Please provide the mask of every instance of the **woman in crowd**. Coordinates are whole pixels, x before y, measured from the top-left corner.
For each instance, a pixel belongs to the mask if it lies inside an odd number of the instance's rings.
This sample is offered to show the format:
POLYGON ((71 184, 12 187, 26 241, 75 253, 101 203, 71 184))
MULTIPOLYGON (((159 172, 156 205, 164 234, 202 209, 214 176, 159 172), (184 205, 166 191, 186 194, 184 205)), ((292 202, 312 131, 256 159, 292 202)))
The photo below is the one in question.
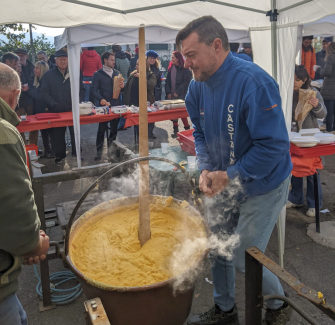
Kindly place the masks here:
MULTIPOLYGON (((165 85, 166 97, 168 99, 180 99, 184 100, 188 89, 189 84, 192 79, 192 72, 188 69, 184 68, 184 59, 181 53, 177 51, 173 51, 171 58, 171 61, 168 67, 168 72, 165 85)), ((171 136, 175 139, 177 137, 178 127, 178 119, 172 120, 174 132, 171 136)), ((182 118, 185 130, 191 129, 190 128, 187 118, 182 118)))
POLYGON ((333 132, 335 129, 335 115, 334 111, 335 107, 335 42, 332 42, 327 48, 324 68, 315 66, 316 72, 320 74, 324 79, 323 86, 321 90, 321 94, 325 102, 327 108, 326 127, 326 132, 333 132))
POLYGON ((161 82, 161 73, 160 73, 158 57, 159 56, 158 53, 152 50, 148 50, 146 54, 147 60, 150 66, 150 70, 155 74, 157 82, 154 90, 155 100, 160 102, 162 93, 161 82))
MULTIPOLYGON (((310 83, 311 83, 311 79, 305 67, 300 65, 295 67, 294 90, 292 112, 292 122, 295 122, 295 112, 299 99, 299 89, 312 89, 317 92, 316 94, 316 98, 309 99, 309 102, 312 106, 312 108, 304 119, 298 123, 299 129, 318 128, 318 124, 317 119, 322 119, 326 116, 327 112, 323 99, 319 92, 315 88, 311 88, 310 83)), ((302 207, 304 202, 303 177, 298 177, 292 176, 291 182, 292 188, 289 194, 287 208, 302 207)), ((306 215, 310 217, 315 217, 315 210, 314 189, 313 176, 307 176, 307 188, 306 199, 308 207, 309 208, 306 215)), ((322 194, 320 181, 320 177, 318 177, 319 197, 320 208, 322 204, 322 194)), ((321 164, 321 159, 316 157, 317 163, 321 164)), ((294 175, 294 168, 292 173, 294 175)))
MULTIPOLYGON (((139 107, 139 60, 137 60, 136 66, 134 71, 130 75, 127 81, 124 92, 124 99, 123 103, 128 106, 133 105, 139 107)), ((147 101, 153 104, 155 100, 154 91, 156 84, 156 77, 154 73, 150 70, 150 66, 147 60, 146 65, 147 89, 147 101)), ((156 139, 156 137, 153 133, 154 123, 148 123, 148 136, 152 139, 156 139)), ((135 132, 138 132, 138 126, 135 126, 135 132)))
MULTIPOLYGON (((43 80, 43 75, 50 69, 47 63, 43 61, 38 61, 35 65, 34 72, 35 76, 27 88, 27 93, 32 99, 33 110, 33 114, 46 113, 47 111, 46 105, 43 100, 40 92, 43 80)), ((41 133, 44 149, 43 155, 40 157, 45 157, 52 158, 54 157, 52 153, 51 147, 50 134, 52 131, 52 129, 46 129, 42 130, 41 129, 41 133)), ((37 145, 38 137, 38 131, 31 131, 29 135, 29 140, 30 144, 34 144, 37 145)))

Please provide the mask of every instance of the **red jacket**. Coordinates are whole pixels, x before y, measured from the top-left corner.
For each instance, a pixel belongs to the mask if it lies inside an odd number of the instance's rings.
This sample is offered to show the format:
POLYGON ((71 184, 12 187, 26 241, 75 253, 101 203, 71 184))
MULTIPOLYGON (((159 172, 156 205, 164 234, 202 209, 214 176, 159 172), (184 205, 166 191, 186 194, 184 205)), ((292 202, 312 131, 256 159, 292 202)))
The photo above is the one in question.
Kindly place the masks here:
POLYGON ((94 50, 84 50, 82 54, 81 55, 80 65, 80 69, 85 77, 92 77, 94 73, 98 70, 102 68, 101 58, 100 57, 98 53, 94 50))
POLYGON ((301 59, 301 64, 305 66, 312 80, 315 76, 315 72, 313 69, 314 65, 316 65, 316 55, 315 50, 312 46, 312 50, 306 52, 302 46, 301 59))

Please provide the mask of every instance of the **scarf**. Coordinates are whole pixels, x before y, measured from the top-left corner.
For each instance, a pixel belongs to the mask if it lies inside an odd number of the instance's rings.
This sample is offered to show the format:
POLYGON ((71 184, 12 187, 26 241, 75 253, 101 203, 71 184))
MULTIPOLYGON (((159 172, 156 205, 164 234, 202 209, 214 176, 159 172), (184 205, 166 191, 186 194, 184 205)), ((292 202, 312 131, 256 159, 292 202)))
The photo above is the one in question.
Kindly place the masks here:
POLYGON ((63 82, 64 84, 69 77, 70 77, 69 72, 68 68, 67 70, 66 68, 65 73, 61 72, 58 67, 59 72, 62 74, 63 78, 64 78, 63 82))
POLYGON ((305 52, 312 51, 313 52, 311 44, 310 46, 306 47, 303 46, 303 48, 305 52))
POLYGON ((107 66, 103 65, 103 71, 106 73, 112 78, 113 72, 113 68, 111 68, 107 66))

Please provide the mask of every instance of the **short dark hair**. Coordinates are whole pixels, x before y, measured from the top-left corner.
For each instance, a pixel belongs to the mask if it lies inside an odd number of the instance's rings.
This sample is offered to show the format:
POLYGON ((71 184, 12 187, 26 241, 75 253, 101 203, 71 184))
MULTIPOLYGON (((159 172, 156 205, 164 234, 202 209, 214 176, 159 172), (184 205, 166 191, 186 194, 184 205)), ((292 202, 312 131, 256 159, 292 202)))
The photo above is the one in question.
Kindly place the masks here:
POLYGON ((229 43, 230 47, 230 51, 235 52, 235 54, 238 50, 240 45, 240 43, 229 43))
POLYGON ((227 34, 225 29, 220 22, 213 17, 214 16, 204 16, 199 18, 192 21, 188 24, 183 29, 179 31, 176 37, 176 43, 178 48, 182 41, 188 37, 193 32, 197 33, 199 38, 199 42, 202 42, 209 46, 217 37, 222 41, 222 45, 225 51, 229 51, 229 43, 227 34))
POLYGON ((115 56, 114 53, 110 52, 106 51, 108 52, 104 52, 101 56, 102 65, 103 63, 104 65, 104 59, 108 60, 110 56, 115 56))
POLYGON ((47 57, 47 53, 45 51, 41 50, 37 52, 36 55, 41 55, 42 54, 46 57, 47 57))
POLYGON ((7 60, 11 62, 14 61, 18 61, 20 60, 19 56, 14 53, 10 52, 5 53, 2 57, 2 63, 5 63, 7 60))
POLYGON ((88 47, 87 50, 94 50, 96 48, 92 47, 88 47))
POLYGON ((310 89, 311 79, 307 70, 306 71, 306 67, 303 65, 296 65, 295 68, 295 75, 296 75, 298 79, 304 81, 306 78, 306 80, 302 86, 301 88, 304 89, 310 89))
POLYGON ((312 35, 310 36, 305 36, 303 37, 303 41, 306 40, 313 40, 314 38, 314 36, 312 35))

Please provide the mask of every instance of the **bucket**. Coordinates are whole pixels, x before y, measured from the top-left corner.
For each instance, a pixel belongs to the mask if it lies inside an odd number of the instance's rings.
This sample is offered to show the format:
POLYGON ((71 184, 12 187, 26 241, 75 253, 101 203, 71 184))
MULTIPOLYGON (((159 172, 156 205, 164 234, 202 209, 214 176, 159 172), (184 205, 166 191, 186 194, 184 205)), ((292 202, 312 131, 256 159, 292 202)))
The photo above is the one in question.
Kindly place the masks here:
MULTIPOLYGON (((100 298, 105 309, 110 322, 114 325, 183 325, 187 318, 191 309, 194 292, 194 283, 189 283, 186 290, 174 292, 173 285, 177 278, 172 278, 161 282, 139 287, 121 287, 109 286, 87 278, 75 265, 71 259, 71 241, 83 225, 97 214, 106 211, 111 211, 119 207, 132 205, 138 203, 138 197, 130 197, 104 202, 87 212, 73 223, 75 215, 81 204, 93 188, 113 170, 131 162, 137 162, 145 160, 158 160, 167 162, 179 168, 187 177, 194 189, 195 197, 197 205, 201 206, 201 202, 197 196, 197 192, 194 183, 188 176, 187 172, 177 164, 164 158, 150 157, 143 157, 122 163, 108 171, 97 180, 92 185, 85 193, 76 206, 70 218, 66 233, 65 248, 65 256, 66 262, 70 268, 77 276, 83 288, 84 293, 87 299, 100 298)), ((197 267, 204 259, 209 251, 205 250, 192 267, 192 269, 197 267)), ((198 219, 202 216, 194 207, 188 206, 191 215, 198 219)), ((158 198, 165 199, 165 197, 157 196, 151 196, 150 199, 153 200, 158 198)), ((206 232, 208 232, 207 224, 203 223, 206 232)), ((182 202, 174 199, 174 202, 179 204, 182 202)))

